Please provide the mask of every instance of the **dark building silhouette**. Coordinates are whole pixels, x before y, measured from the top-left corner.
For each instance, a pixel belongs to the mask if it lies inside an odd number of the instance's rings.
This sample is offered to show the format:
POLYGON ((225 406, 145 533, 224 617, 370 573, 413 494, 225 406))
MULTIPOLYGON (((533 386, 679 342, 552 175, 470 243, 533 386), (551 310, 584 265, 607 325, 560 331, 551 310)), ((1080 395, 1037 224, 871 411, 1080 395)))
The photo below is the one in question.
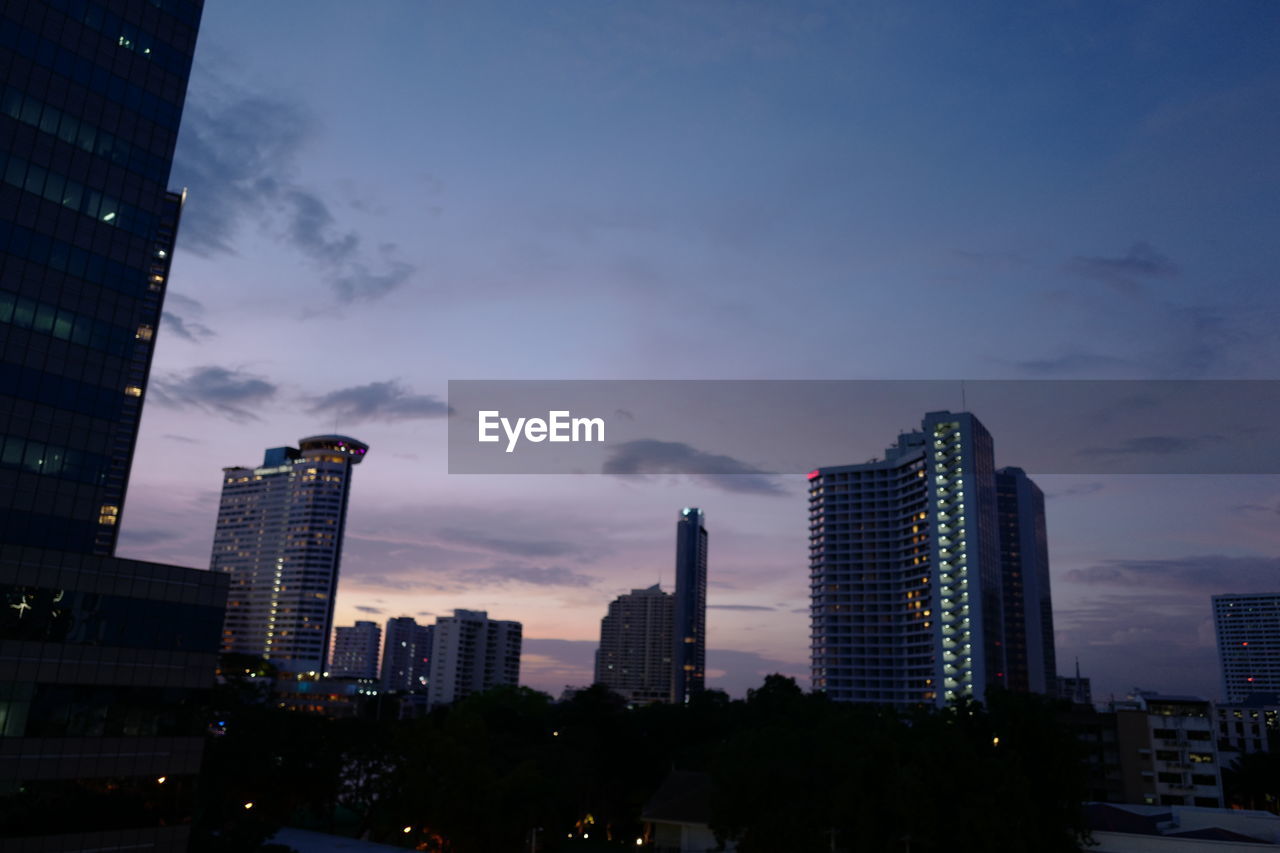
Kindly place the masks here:
POLYGON ((434 626, 420 626, 412 617, 404 616, 387 620, 381 670, 382 689, 390 691, 426 691, 429 680, 430 662, 433 650, 434 626))
POLYGON ((213 678, 227 580, 210 573, 113 557, 183 198, 167 185, 201 12, 200 0, 7 0, 0 4, 0 600, 0 836, 5 850, 185 850, 206 721, 200 709, 213 678))
POLYGON ((677 523, 676 550, 676 577, 672 637, 672 702, 685 703, 693 694, 703 690, 705 681, 707 557, 708 537, 704 514, 699 508, 683 508, 677 523))
POLYGON ((1047 535, 1043 493, 1021 468, 1005 467, 997 471, 996 482, 1000 531, 1005 652, 1007 677, 1006 684, 1012 690, 1045 694, 1057 694, 1058 684, 1049 571, 1047 535))
POLYGON ((339 626, 334 629, 334 639, 328 674, 334 678, 353 678, 374 682, 378 677, 378 667, 382 636, 382 629, 375 622, 360 620, 349 626, 339 626))
POLYGON ((673 675, 672 663, 673 647, 672 626, 675 598, 656 584, 646 589, 635 589, 610 603, 607 615, 602 619, 600 644, 595 660, 595 683, 605 685, 634 703, 671 702, 673 675))

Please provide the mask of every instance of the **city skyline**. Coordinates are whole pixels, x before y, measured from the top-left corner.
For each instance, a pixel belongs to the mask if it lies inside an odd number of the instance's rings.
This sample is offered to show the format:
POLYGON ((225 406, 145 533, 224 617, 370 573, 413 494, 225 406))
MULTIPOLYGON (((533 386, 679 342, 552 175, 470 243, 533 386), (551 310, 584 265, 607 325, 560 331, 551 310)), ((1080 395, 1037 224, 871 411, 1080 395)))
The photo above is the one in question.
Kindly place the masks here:
MULTIPOLYGON (((678 477, 451 477, 444 472, 444 381, 453 377, 680 378, 1271 378, 1276 250, 1263 225, 1273 212, 1276 58, 1266 49, 1275 21, 1251 3, 1215 15, 1188 3, 1098 15, 1082 9, 1006 19, 989 9, 970 18, 937 4, 904 4, 883 16, 816 3, 794 8, 619 9, 431 10, 391 3, 362 15, 333 3, 302 17, 284 5, 260 13, 230 4, 207 9, 174 174, 189 192, 121 536, 121 554, 200 567, 211 543, 215 495, 177 475, 191 456, 232 459, 291 435, 354 431, 386 454, 356 487, 337 620, 484 608, 525 622, 525 681, 553 693, 589 674, 600 609, 617 594, 669 576, 663 521, 674 504, 704 506, 716 520, 716 571, 708 590, 708 684, 740 692, 774 669, 803 677, 808 665, 803 477, 748 494, 678 477)), ((1045 491, 1060 661, 1078 657, 1098 699, 1135 686, 1214 695, 1217 682, 1210 595, 1267 590, 1280 565, 1275 476, 1045 477, 1028 468, 1045 491)), ((1213 439, 1169 428, 1145 453, 1213 439)), ((881 448, 851 444, 848 459, 868 458, 881 448)))

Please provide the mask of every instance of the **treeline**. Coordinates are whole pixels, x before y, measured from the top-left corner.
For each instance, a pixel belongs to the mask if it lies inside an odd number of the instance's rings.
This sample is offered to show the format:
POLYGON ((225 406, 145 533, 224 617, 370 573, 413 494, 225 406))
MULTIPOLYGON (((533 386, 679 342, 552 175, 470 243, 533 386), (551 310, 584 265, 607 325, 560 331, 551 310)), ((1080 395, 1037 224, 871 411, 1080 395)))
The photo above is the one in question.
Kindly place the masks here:
POLYGON ((407 848, 454 853, 507 853, 529 849, 535 828, 538 851, 634 848, 643 831, 642 809, 672 770, 703 772, 709 780, 708 817, 714 831, 746 853, 823 851, 1078 850, 1085 833, 1080 806, 1086 786, 1074 739, 1048 699, 1006 693, 992 694, 986 707, 970 704, 900 713, 881 708, 829 702, 822 694, 806 694, 789 678, 771 676, 743 702, 709 690, 684 707, 655 705, 629 710, 621 698, 598 686, 562 703, 526 687, 493 690, 412 721, 336 720, 245 704, 224 712, 225 734, 209 738, 192 849, 200 853, 254 850, 281 824, 301 822, 407 848))

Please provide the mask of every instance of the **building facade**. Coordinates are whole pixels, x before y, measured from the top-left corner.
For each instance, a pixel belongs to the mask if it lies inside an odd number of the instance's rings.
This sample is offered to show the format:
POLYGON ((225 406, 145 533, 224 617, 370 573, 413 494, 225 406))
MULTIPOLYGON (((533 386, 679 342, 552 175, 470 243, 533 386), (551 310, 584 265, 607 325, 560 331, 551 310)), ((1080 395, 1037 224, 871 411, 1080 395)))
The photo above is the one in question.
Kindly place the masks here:
POLYGON ((1253 693, 1280 693, 1280 593, 1218 595, 1212 598, 1223 694, 1229 703, 1242 703, 1253 693))
POLYGON ((357 621, 354 625, 335 627, 332 653, 328 674, 335 678, 354 678, 364 680, 373 680, 378 678, 378 666, 382 635, 381 627, 370 621, 357 621))
POLYGON ((455 610, 453 617, 439 617, 435 623, 428 690, 428 704, 432 707, 451 704, 472 694, 497 686, 518 684, 522 637, 522 626, 518 621, 490 620, 484 611, 455 610))
POLYGON ((1196 697, 1170 696, 1139 692, 1128 699, 1114 704, 1125 803, 1163 806, 1182 805, 1219 808, 1224 805, 1221 775, 1221 762, 1216 741, 1212 704, 1207 700, 1196 697))
POLYGON ((201 711, 213 681, 227 579, 204 572, 113 557, 183 200, 167 186, 202 8, 199 0, 140 3, 117 0, 8 0, 0 5, 0 735, 0 845, 7 851, 186 850, 206 722, 201 711))
POLYGON ((988 686, 1009 686, 1006 658, 1005 573, 1034 574, 1036 585, 1018 584, 1018 601, 1030 603, 1015 611, 1027 663, 1028 689, 1048 690, 1053 662, 1050 612, 1042 500, 1024 473, 1009 473, 1013 498, 1003 506, 1010 544, 1018 544, 1018 554, 1002 554, 1000 504, 992 436, 973 414, 942 411, 926 414, 920 431, 903 434, 881 459, 861 464, 820 468, 809 474, 809 504, 812 678, 814 686, 836 699, 902 705, 945 704, 960 698, 982 699, 988 686))
POLYGON ((389 619, 386 628, 381 675, 382 688, 387 691, 416 692, 425 691, 429 682, 430 672, 430 662, 433 652, 435 626, 421 626, 410 616, 389 619))
POLYGON ((692 695, 703 690, 705 685, 706 627, 706 599, 708 560, 708 535, 704 514, 699 508, 683 508, 677 522, 674 608, 672 634, 672 675, 671 698, 674 703, 686 703, 692 695))
POLYGON ((230 585, 223 634, 223 651, 260 657, 287 673, 324 672, 330 635, 353 466, 361 462, 369 446, 347 436, 323 435, 303 439, 298 446, 269 449, 260 468, 223 468, 223 485, 210 568, 229 575, 230 585))
POLYGON ((637 704, 672 701, 673 669, 673 636, 672 629, 675 599, 656 584, 646 589, 636 589, 615 599, 601 623, 601 637, 595 663, 595 683, 604 685, 637 704))

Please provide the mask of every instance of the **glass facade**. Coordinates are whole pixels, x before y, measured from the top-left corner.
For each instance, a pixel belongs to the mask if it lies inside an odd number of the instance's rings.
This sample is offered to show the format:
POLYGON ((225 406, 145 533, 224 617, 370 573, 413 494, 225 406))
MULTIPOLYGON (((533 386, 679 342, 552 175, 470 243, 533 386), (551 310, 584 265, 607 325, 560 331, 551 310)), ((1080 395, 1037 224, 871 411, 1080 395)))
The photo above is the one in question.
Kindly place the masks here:
POLYGON ((0 461, 0 542, 101 554, 113 554, 182 201, 167 185, 201 8, 194 0, 6 2, 0 3, 0 207, 0 461))
POLYGON ((225 576, 113 557, 183 198, 167 186, 202 6, 199 0, 0 0, 0 833, 5 851, 107 849, 185 850, 226 594, 225 576))

